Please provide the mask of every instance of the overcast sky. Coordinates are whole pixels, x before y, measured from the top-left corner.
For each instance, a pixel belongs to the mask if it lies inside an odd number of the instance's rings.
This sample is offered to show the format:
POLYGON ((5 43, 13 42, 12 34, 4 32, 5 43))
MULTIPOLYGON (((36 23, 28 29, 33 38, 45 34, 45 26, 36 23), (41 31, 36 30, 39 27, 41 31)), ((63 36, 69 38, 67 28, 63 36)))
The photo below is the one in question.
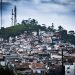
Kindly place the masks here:
MULTIPOLYGON (((20 23, 22 23, 20 22, 24 19, 32 18, 33 20, 33 18, 37 20, 39 23, 40 24, 46 24, 46 26, 51 26, 51 23, 54 23, 55 28, 56 28, 60 25, 64 27, 65 29, 70 30, 74 30, 75 28, 75 0, 2 0, 3 4, 3 21, 2 19, 3 25, 4 27, 8 27, 12 25, 11 22, 11 13, 12 7, 13 9, 15 4, 17 7, 17 22, 20 23)), ((1 10, 0 8, 0 12, 1 14, 1 10)), ((1 24, 1 19, 0 22, 1 24)), ((0 1, 1 3, 1 0, 0 1)))

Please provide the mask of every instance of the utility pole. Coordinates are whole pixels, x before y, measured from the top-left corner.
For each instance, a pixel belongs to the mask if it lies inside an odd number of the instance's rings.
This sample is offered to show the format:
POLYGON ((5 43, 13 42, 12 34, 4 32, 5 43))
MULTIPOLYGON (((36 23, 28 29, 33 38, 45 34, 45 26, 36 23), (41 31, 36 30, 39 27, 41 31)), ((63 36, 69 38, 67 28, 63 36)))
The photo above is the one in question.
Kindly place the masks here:
POLYGON ((63 48, 61 49, 62 51, 62 75, 64 75, 64 68, 63 57, 63 48))
POLYGON ((2 27, 2 0, 1 1, 1 29, 2 27))

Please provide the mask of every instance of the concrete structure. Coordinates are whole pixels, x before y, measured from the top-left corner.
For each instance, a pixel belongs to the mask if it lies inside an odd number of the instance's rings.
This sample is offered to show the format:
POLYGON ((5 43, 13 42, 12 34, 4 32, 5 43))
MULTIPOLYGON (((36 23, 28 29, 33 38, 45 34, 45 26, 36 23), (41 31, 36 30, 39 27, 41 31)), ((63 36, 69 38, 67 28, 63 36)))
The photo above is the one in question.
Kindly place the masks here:
POLYGON ((65 75, 75 75, 75 65, 65 65, 65 75))

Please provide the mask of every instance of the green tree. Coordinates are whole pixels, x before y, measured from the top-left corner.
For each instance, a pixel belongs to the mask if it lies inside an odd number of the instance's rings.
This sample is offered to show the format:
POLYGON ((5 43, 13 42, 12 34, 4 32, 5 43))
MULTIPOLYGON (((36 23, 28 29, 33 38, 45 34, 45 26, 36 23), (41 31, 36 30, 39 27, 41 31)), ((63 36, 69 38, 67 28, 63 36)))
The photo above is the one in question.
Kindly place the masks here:
POLYGON ((71 35, 74 35, 75 33, 72 29, 71 31, 69 31, 70 36, 71 35))
POLYGON ((62 26, 58 26, 58 31, 62 31, 63 29, 63 27, 62 26))
POLYGON ((32 19, 30 23, 32 24, 30 25, 38 25, 38 21, 37 21, 34 19, 32 19))

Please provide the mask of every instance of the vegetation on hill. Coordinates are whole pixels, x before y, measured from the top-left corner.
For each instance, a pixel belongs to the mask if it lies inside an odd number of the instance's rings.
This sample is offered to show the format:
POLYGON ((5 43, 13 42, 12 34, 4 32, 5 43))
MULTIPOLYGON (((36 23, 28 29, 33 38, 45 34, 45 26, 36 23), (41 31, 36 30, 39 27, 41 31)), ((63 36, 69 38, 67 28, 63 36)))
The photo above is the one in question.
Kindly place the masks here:
MULTIPOLYGON (((29 20, 31 21, 27 20, 22 20, 21 24, 19 24, 19 23, 14 26, 9 27, 5 28, 1 28, 0 31, 0 37, 5 38, 3 39, 8 39, 10 36, 13 37, 17 36, 24 32, 25 31, 27 31, 27 34, 30 34, 34 31, 36 31, 38 35, 39 30, 44 31, 48 32, 47 31, 51 32, 55 32, 57 30, 53 28, 55 27, 54 26, 52 22, 52 26, 46 27, 46 25, 44 24, 40 25, 37 23, 39 22, 34 19, 29 20)), ((75 33, 74 31, 69 31, 69 34, 67 34, 67 30, 63 30, 65 29, 61 26, 59 26, 58 29, 59 33, 60 31, 62 35, 62 39, 66 42, 70 42, 70 43, 75 45, 75 37, 74 33, 75 33)))

